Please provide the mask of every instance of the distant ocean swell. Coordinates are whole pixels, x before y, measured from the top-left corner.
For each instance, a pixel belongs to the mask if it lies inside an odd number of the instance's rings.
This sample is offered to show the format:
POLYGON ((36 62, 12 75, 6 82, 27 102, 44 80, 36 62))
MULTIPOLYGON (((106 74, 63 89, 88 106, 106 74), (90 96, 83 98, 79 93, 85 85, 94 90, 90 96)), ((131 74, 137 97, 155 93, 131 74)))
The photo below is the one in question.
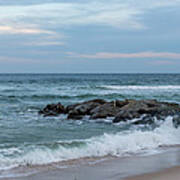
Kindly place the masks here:
POLYGON ((168 85, 164 86, 160 85, 156 86, 136 85, 106 85, 90 86, 88 85, 84 87, 77 87, 70 90, 62 87, 61 89, 55 88, 50 91, 43 90, 42 86, 37 93, 34 89, 28 90, 21 90, 21 91, 16 89, 12 90, 8 89, 4 89, 0 91, 0 99, 1 101, 18 102, 34 100, 43 101, 43 100, 47 101, 56 100, 66 100, 76 99, 80 101, 84 99, 97 98, 115 99, 116 98, 124 99, 129 98, 154 98, 168 100, 171 96, 171 98, 176 99, 176 101, 180 99, 180 93, 179 95, 180 87, 180 86, 176 85, 168 85))
POLYGON ((165 122, 155 129, 146 131, 134 129, 134 130, 125 131, 114 133, 104 133, 104 135, 98 136, 83 140, 66 140, 46 143, 32 144, 26 144, 18 146, 5 146, 0 148, 0 170, 9 169, 14 167, 30 165, 44 165, 56 162, 66 161, 81 158, 92 157, 115 156, 125 156, 129 154, 144 153, 154 152, 156 148, 164 146, 169 146, 180 145, 180 129, 173 128, 172 121, 172 117, 167 117, 165 122))

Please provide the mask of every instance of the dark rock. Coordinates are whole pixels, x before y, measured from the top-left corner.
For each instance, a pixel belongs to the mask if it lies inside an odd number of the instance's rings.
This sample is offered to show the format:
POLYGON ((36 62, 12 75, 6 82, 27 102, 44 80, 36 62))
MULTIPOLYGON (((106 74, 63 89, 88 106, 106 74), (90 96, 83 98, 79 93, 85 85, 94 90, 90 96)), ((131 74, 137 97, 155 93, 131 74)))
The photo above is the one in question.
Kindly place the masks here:
POLYGON ((147 113, 148 109, 148 105, 143 101, 130 100, 126 100, 127 104, 121 108, 119 112, 115 117, 113 121, 115 123, 122 121, 130 120, 136 118, 138 118, 143 114, 147 113))
POLYGON ((176 128, 178 128, 180 125, 180 114, 176 115, 173 117, 173 123, 176 128))
POLYGON ((153 124, 155 122, 155 118, 153 116, 149 115, 144 115, 146 116, 141 116, 140 118, 136 119, 137 120, 131 123, 137 125, 144 124, 153 124))
POLYGON ((112 117, 116 115, 120 110, 120 106, 119 108, 114 102, 108 102, 110 103, 106 103, 102 105, 95 107, 97 108, 92 109, 90 113, 91 115, 90 119, 104 118, 108 117, 112 117))
POLYGON ((67 119, 80 120, 85 116, 83 115, 82 115, 70 113, 70 115, 69 113, 67 119))
POLYGON ((175 126, 178 127, 180 124, 180 105, 175 103, 159 102, 155 100, 130 100, 132 99, 122 101, 118 100, 117 100, 110 102, 100 99, 96 99, 88 101, 87 101, 70 105, 65 108, 61 103, 55 104, 50 104, 46 106, 43 110, 39 111, 39 113, 44 115, 45 116, 56 116, 63 113, 68 115, 67 119, 81 119, 86 115, 90 115, 90 118, 93 119, 110 117, 114 117, 113 122, 116 123, 123 121, 132 120, 132 123, 137 124, 150 124, 154 122, 155 118, 159 120, 163 120, 169 115, 173 116, 173 121, 175 126))
MULTIPOLYGON (((173 115, 180 111, 180 108, 178 104, 169 103, 159 102, 155 101, 157 100, 125 100, 128 102, 127 105, 123 106, 115 117, 113 121, 115 123, 122 121, 130 120, 132 119, 142 117, 140 116, 144 114, 149 115, 149 117, 153 117, 155 116, 159 118, 160 119, 165 119, 163 118, 169 115, 173 115)), ((150 120, 151 121, 146 121, 148 122, 152 121, 150 120)), ((150 119, 152 118, 148 118, 150 119)))
POLYGON ((114 102, 114 106, 117 107, 121 108, 122 107, 128 104, 128 101, 126 99, 125 101, 115 100, 116 101, 112 101, 114 102))
POLYGON ((80 105, 80 103, 75 103, 77 104, 68 105, 65 109, 66 113, 68 113, 73 110, 76 106, 80 105))
POLYGON ((94 99, 96 100, 87 101, 82 103, 76 104, 73 106, 69 106, 66 108, 68 113, 68 119, 81 119, 83 115, 90 115, 90 111, 95 108, 105 103, 106 103, 106 101, 99 99, 94 99))
POLYGON ((63 105, 60 103, 56 104, 48 104, 44 109, 39 111, 39 114, 43 114, 45 116, 57 116, 57 115, 65 113, 65 109, 63 105))
POLYGON ((135 118, 139 118, 141 116, 138 112, 131 110, 121 110, 115 117, 113 120, 113 123, 117 123, 121 121, 125 121, 130 120, 135 118))
POLYGON ((66 108, 66 113, 68 113, 73 110, 77 107, 83 105, 87 105, 91 104, 92 107, 94 103, 94 105, 100 105, 106 103, 106 101, 101 99, 93 99, 95 100, 86 101, 81 103, 71 104, 73 105, 68 105, 66 108))

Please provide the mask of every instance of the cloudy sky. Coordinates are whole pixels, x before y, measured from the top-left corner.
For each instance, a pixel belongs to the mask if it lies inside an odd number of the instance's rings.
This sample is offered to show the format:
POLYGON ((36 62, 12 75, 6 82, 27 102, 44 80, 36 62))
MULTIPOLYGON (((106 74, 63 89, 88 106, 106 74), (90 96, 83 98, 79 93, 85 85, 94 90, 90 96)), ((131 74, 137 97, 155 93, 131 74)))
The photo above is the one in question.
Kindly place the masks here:
POLYGON ((78 73, 144 73, 155 72, 164 73, 168 72, 173 73, 180 73, 180 0, 89 0, 0 0, 0 73, 20 72, 35 73, 78 73))

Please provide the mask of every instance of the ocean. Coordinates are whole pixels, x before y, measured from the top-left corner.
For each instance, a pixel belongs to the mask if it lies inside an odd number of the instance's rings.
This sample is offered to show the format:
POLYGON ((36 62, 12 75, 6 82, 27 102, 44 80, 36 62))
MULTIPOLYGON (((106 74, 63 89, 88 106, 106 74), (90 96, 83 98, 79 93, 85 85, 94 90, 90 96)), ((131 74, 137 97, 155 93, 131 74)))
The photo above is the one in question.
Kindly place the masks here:
POLYGON ((162 101, 180 103, 180 74, 0 74, 0 176, 4 171, 9 171, 15 168, 42 165, 48 165, 83 158, 101 158, 110 156, 117 157, 132 156, 138 154, 158 153, 161 147, 171 147, 180 145, 180 129, 173 128, 172 117, 167 117, 165 121, 160 121, 156 124, 150 125, 132 125, 130 122, 114 124, 112 122, 112 118, 92 120, 87 117, 81 120, 67 120, 65 115, 61 115, 57 117, 44 117, 37 112, 50 103, 56 103, 60 102, 64 105, 67 105, 97 98, 101 98, 109 101, 117 99, 123 100, 126 99, 155 99, 162 101))

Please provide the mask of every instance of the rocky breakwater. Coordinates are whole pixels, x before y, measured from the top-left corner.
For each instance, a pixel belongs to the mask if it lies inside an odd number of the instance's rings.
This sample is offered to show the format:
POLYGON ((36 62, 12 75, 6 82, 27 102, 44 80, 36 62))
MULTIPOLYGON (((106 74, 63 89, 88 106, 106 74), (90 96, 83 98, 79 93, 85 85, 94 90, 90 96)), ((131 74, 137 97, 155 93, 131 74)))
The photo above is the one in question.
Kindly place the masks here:
POLYGON ((71 119, 76 120, 83 119, 84 115, 88 115, 90 119, 98 119, 102 118, 113 117, 113 123, 117 123, 121 122, 130 121, 135 124, 148 124, 152 123, 156 120, 163 120, 168 116, 172 116, 174 124, 177 128, 180 124, 180 105, 175 103, 161 102, 156 101, 158 100, 126 100, 122 101, 120 100, 116 100, 109 102, 106 101, 102 99, 95 99, 93 100, 87 101, 75 104, 69 105, 65 107, 61 103, 53 104, 49 104, 43 109, 39 111, 39 113, 44 115, 45 116, 56 116, 60 114, 67 114, 67 119, 71 119))

